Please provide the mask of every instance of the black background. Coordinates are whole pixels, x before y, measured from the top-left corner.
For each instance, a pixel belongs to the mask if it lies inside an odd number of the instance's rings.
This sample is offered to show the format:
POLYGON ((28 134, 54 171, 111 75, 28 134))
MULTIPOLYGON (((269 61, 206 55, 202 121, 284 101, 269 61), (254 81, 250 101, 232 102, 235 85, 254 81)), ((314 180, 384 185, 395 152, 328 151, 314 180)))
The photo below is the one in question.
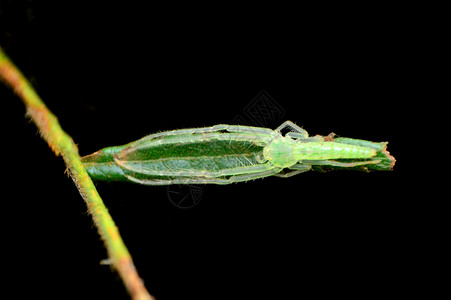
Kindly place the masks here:
MULTIPOLYGON (((394 171, 365 173, 346 171, 323 173, 312 172, 286 179, 270 178, 226 186, 203 186, 201 203, 190 209, 179 209, 169 201, 167 187, 151 187, 125 183, 97 183, 98 190, 117 224, 149 291, 159 299, 280 298, 289 295, 342 296, 357 297, 397 295, 410 288, 406 275, 413 271, 410 239, 415 231, 412 202, 403 192, 401 180, 404 168, 401 133, 405 126, 404 115, 412 100, 410 92, 415 88, 410 78, 415 67, 411 50, 412 27, 401 17, 406 13, 398 10, 363 9, 357 14, 345 7, 311 8, 239 7, 147 7, 130 4, 96 6, 74 2, 44 4, 33 1, 1 1, 0 45, 31 82, 47 105, 78 145, 81 156, 107 146, 124 144, 153 132, 228 123, 240 116, 256 126, 243 112, 263 90, 284 110, 283 115, 267 119, 273 129, 287 119, 297 122, 312 134, 327 135, 332 131, 342 136, 389 142, 389 150, 398 160, 394 171)), ((37 133, 36 127, 25 118, 23 104, 9 89, 0 86, 2 109, 2 166, 7 175, 2 184, 2 231, 3 271, 9 278, 1 284, 21 296, 43 295, 47 298, 63 298, 67 295, 87 299, 127 299, 126 293, 117 274, 99 263, 107 254, 73 182, 64 174, 65 164, 52 153, 37 133)))

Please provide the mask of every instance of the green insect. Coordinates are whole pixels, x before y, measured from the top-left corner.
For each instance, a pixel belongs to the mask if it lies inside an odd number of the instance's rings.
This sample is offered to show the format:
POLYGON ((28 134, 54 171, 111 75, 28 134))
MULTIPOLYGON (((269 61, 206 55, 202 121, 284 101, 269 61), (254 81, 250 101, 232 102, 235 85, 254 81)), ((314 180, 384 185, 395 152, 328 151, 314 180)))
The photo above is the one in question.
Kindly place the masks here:
POLYGON ((316 136, 310 137, 306 131, 290 121, 286 121, 275 130, 257 127, 234 125, 217 125, 203 128, 185 129, 156 133, 126 145, 105 148, 81 159, 92 179, 111 181, 115 180, 128 181, 150 185, 189 184, 231 184, 271 176, 288 177, 314 169, 321 171, 335 169, 392 170, 395 160, 386 150, 387 142, 378 143, 362 140, 346 138, 334 138, 332 134, 326 137, 316 136), (282 135, 283 129, 289 129, 288 134, 282 135))

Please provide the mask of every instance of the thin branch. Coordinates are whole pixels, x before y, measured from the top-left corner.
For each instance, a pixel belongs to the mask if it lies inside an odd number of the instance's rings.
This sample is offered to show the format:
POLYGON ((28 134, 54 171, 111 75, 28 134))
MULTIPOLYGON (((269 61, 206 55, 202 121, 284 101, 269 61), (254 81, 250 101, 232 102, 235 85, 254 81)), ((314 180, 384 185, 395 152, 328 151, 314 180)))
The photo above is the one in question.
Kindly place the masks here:
POLYGON ((91 179, 81 163, 77 148, 71 137, 63 131, 55 115, 51 113, 26 79, 0 48, 0 79, 3 79, 6 84, 10 86, 26 105, 27 113, 38 127, 41 134, 55 154, 63 157, 70 174, 85 202, 101 237, 105 244, 108 254, 113 266, 119 274, 132 298, 141 300, 148 299, 154 299, 147 291, 134 266, 131 256, 126 247, 112 218, 99 195, 91 179))

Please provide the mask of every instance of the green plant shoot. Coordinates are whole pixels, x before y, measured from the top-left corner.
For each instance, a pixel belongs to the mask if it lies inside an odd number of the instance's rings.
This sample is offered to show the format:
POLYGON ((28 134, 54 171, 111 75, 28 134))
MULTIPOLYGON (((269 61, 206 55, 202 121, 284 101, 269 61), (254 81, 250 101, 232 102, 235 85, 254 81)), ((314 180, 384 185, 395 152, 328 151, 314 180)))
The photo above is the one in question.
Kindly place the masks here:
POLYGON ((190 184, 231 184, 270 176, 289 177, 311 170, 323 171, 336 169, 375 170, 392 170, 395 163, 394 157, 386 150, 387 142, 376 142, 347 138, 335 138, 334 134, 310 137, 306 131, 290 121, 286 121, 275 130, 265 128, 234 125, 217 125, 210 127, 178 130, 156 133, 122 146, 108 147, 82 158, 83 165, 93 179, 111 181, 129 181, 149 185, 190 184), (284 128, 290 130, 282 136, 284 128))

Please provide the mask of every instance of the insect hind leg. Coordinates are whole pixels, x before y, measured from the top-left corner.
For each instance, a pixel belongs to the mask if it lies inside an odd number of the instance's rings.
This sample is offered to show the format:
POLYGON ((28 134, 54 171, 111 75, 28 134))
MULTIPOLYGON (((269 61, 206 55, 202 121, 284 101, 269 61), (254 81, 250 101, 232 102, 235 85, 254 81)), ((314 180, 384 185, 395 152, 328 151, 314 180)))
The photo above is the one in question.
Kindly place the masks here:
POLYGON ((306 142, 324 142, 325 139, 324 138, 320 136, 306 137, 300 133, 296 132, 288 132, 285 136, 297 141, 306 142))
POLYGON ((340 167, 353 167, 366 165, 371 164, 377 164, 381 162, 381 160, 379 159, 375 159, 371 160, 364 161, 350 162, 342 162, 331 160, 321 160, 303 161, 304 164, 319 165, 324 165, 340 167))

